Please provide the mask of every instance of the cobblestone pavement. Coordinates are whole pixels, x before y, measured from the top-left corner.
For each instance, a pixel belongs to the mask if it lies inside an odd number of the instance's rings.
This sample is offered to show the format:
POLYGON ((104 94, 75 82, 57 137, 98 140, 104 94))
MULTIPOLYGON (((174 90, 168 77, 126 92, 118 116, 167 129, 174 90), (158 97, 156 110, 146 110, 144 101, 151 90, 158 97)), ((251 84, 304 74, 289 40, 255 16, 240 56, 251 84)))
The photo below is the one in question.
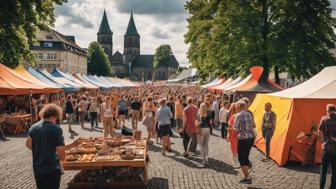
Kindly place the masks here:
MULTIPOLYGON (((162 156, 160 152, 161 147, 156 144, 152 145, 149 149, 150 164, 149 165, 149 182, 147 188, 154 189, 208 189, 222 188, 229 189, 269 189, 273 188, 280 189, 314 189, 318 188, 319 180, 319 166, 311 166, 289 165, 285 167, 278 167, 273 161, 265 163, 260 161, 263 156, 257 149, 253 149, 250 156, 253 163, 253 170, 252 172, 253 184, 249 185, 242 185, 238 183, 242 176, 241 171, 232 167, 230 152, 228 143, 220 138, 218 131, 214 131, 215 136, 211 136, 210 141, 210 156, 208 168, 201 168, 201 162, 200 158, 196 157, 191 160, 186 159, 181 155, 183 152, 182 139, 176 135, 172 138, 173 146, 173 153, 168 153, 166 157, 162 156)), ((8 141, 0 141, 0 189, 6 189, 17 188, 15 189, 35 188, 35 184, 32 169, 32 163, 31 152, 25 148, 25 144, 26 134, 18 136, 10 136, 8 141)), ((73 128, 81 136, 102 136, 102 131, 96 131, 82 130, 76 124, 73 128)), ((61 188, 66 188, 68 183, 74 176, 78 172, 74 171, 66 171, 62 177, 61 188)), ((67 143, 72 141, 68 132, 66 125, 62 125, 66 142, 67 143)), ((330 174, 327 182, 328 186, 330 182, 330 174)))

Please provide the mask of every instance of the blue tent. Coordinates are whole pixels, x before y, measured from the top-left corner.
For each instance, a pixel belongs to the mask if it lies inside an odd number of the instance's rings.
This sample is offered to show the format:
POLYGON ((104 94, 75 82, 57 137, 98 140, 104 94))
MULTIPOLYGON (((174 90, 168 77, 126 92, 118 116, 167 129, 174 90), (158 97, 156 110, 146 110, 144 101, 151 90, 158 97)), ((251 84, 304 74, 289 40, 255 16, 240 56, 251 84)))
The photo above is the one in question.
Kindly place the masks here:
POLYGON ((104 84, 105 85, 109 86, 110 88, 117 87, 114 85, 110 82, 105 81, 100 78, 97 76, 90 75, 87 77, 91 78, 91 79, 104 84))
POLYGON ((98 87, 96 87, 96 86, 89 83, 82 82, 82 81, 76 78, 70 74, 69 73, 65 73, 57 69, 55 69, 52 73, 53 76, 58 77, 63 77, 73 82, 82 86, 87 89, 98 89, 98 87))
POLYGON ((62 84, 52 80, 45 76, 41 73, 31 67, 30 66, 27 70, 28 72, 38 79, 45 83, 49 85, 55 86, 61 88, 63 88, 66 93, 70 92, 74 92, 75 91, 74 87, 70 86, 71 85, 62 84))
POLYGON ((112 88, 111 86, 107 85, 105 85, 105 84, 101 82, 96 80, 96 79, 90 77, 92 76, 85 75, 83 73, 82 78, 96 86, 97 86, 105 90, 108 90, 112 88))
POLYGON ((83 88, 83 87, 77 84, 72 82, 72 81, 65 79, 67 78, 61 77, 55 77, 52 75, 46 70, 37 70, 38 72, 42 74, 49 79, 55 82, 59 83, 63 85, 67 85, 72 87, 73 88, 75 89, 73 90, 79 90, 83 88))

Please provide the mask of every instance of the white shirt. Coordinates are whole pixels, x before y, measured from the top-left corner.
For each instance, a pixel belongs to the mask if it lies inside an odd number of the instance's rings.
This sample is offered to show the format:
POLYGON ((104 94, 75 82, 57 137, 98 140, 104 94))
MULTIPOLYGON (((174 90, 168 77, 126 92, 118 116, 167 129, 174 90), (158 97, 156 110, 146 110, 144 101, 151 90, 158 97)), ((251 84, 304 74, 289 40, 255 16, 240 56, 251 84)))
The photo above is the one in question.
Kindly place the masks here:
POLYGON ((227 123, 228 121, 228 117, 229 111, 223 107, 220 109, 219 116, 219 121, 222 123, 227 123))

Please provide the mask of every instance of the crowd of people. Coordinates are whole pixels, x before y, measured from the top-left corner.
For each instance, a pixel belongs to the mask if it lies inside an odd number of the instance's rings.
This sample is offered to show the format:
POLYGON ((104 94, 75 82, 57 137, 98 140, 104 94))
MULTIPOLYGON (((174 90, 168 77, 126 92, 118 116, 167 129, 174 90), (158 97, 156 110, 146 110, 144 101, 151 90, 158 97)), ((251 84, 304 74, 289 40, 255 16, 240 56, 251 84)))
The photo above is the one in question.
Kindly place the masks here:
MULTIPOLYGON (((235 102, 231 102, 229 96, 212 94, 196 86, 166 86, 150 86, 131 88, 116 89, 111 92, 85 93, 69 95, 61 99, 58 105, 48 104, 36 111, 42 120, 32 126, 27 143, 28 147, 33 150, 33 158, 35 174, 39 175, 41 162, 47 161, 42 156, 38 146, 35 141, 55 146, 59 160, 63 158, 60 146, 64 146, 64 141, 59 135, 60 131, 56 127, 52 131, 56 132, 53 141, 45 141, 44 137, 38 136, 37 129, 49 131, 43 123, 52 123, 57 124, 61 119, 62 111, 58 112, 57 106, 62 108, 68 125, 68 131, 73 133, 72 124, 77 120, 81 128, 92 130, 99 128, 103 129, 104 137, 114 137, 116 129, 125 128, 125 119, 131 119, 132 130, 139 130, 139 122, 146 127, 146 137, 148 145, 153 145, 154 141, 162 146, 162 156, 174 148, 169 139, 174 133, 181 137, 185 158, 191 158, 195 156, 200 156, 205 167, 209 164, 209 140, 213 135, 213 129, 220 130, 221 138, 230 143, 233 168, 241 168, 244 176, 240 182, 251 185, 252 179, 249 174, 252 166, 249 156, 257 134, 253 113, 248 110, 250 103, 249 99, 242 98, 235 102), (90 121, 90 127, 86 128, 85 121, 90 121), (50 115, 58 119, 50 119, 50 115)), ((265 111, 262 122, 261 129, 266 145, 266 152, 262 162, 270 161, 270 144, 276 125, 277 116, 272 110, 272 105, 269 101, 265 106, 265 111)), ((323 118, 327 121, 321 122, 321 130, 329 148, 334 145, 336 133, 336 113, 335 106, 329 105, 328 110, 329 118, 323 118)), ((333 167, 333 180, 335 173, 335 161, 331 160, 330 152, 323 153, 321 176, 321 184, 325 183, 325 176, 327 168, 330 162, 333 167)), ((42 180, 36 177, 37 183, 41 184, 42 180)), ((58 165, 49 169, 58 170, 58 165)), ((335 154, 331 153, 333 158, 335 159, 335 154)))

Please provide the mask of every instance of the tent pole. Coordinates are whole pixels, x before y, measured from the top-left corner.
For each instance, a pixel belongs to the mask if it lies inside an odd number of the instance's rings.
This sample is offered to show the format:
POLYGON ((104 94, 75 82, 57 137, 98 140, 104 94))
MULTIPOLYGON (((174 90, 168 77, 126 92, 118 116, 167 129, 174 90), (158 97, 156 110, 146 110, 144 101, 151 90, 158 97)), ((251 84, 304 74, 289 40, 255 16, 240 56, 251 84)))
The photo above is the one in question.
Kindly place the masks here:
POLYGON ((32 92, 30 91, 28 95, 29 97, 29 103, 30 109, 31 119, 31 123, 33 123, 33 117, 32 112, 33 114, 32 109, 32 92))

